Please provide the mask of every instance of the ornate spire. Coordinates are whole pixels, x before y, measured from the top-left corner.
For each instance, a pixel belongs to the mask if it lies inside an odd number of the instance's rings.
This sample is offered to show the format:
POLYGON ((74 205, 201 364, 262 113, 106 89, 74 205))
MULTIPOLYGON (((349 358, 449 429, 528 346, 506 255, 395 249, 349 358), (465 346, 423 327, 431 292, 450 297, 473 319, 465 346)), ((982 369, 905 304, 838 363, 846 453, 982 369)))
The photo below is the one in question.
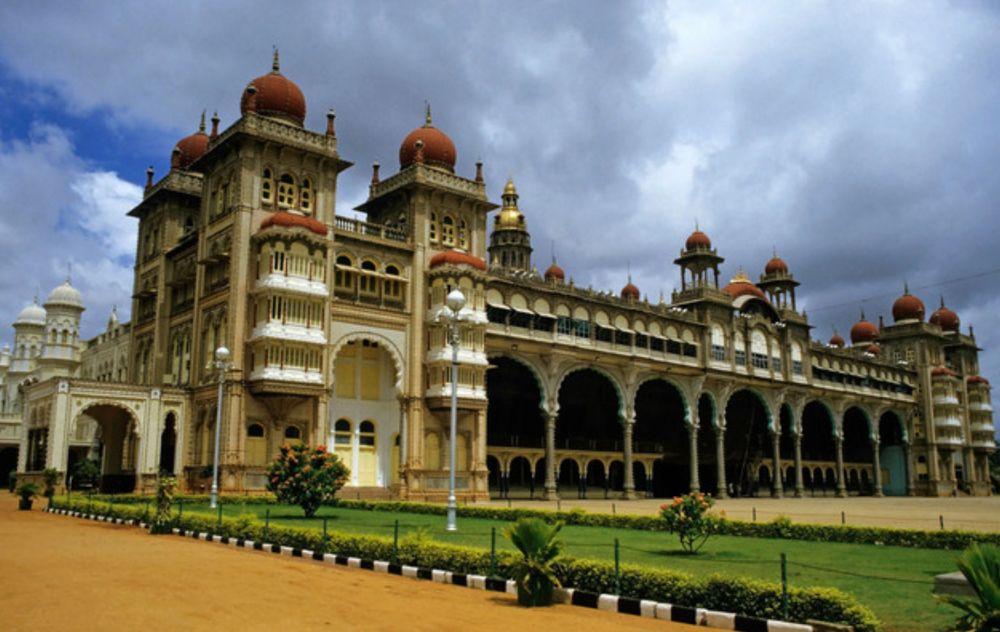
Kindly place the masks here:
POLYGON ((425 123, 424 127, 432 127, 432 122, 431 107, 429 101, 425 101, 425 123))
POLYGON ((274 46, 273 50, 272 73, 280 73, 280 69, 279 54, 278 47, 274 46))
POLYGON ((146 182, 145 187, 147 190, 152 188, 153 184, 154 173, 154 169, 151 164, 146 171, 146 182))
POLYGON ((203 108, 200 118, 198 133, 204 134, 206 129, 205 118, 206 112, 203 108))
POLYGON ((910 293, 908 287, 908 282, 904 280, 904 295, 909 295, 910 293))

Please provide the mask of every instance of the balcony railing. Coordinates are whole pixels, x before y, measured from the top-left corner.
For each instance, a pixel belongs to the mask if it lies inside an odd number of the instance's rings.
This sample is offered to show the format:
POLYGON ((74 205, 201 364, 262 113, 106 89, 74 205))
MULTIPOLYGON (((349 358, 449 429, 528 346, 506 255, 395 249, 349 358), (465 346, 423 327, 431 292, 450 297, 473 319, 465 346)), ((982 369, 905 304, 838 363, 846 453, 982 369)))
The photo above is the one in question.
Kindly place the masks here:
POLYGON ((407 238, 406 233, 399 229, 383 225, 370 223, 355 219, 337 216, 335 219, 335 226, 337 230, 341 230, 357 234, 389 240, 402 242, 406 242, 407 238))

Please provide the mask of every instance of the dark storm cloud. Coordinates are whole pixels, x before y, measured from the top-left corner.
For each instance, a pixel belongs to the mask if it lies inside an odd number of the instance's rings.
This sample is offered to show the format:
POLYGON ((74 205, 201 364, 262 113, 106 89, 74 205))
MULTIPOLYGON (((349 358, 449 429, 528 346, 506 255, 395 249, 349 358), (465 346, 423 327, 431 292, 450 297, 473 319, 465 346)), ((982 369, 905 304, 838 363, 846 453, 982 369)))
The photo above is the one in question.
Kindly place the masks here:
MULTIPOLYGON (((358 165, 344 174, 338 206, 341 212, 364 199, 372 159, 392 173, 401 137, 422 122, 423 100, 431 100, 435 123, 456 140, 460 173, 471 175, 478 156, 485 160, 490 191, 495 198, 508 173, 514 176, 532 233, 537 266, 545 268, 553 239, 565 268, 578 284, 619 289, 629 261, 636 282, 652 300, 678 283, 672 260, 697 217, 726 258, 726 278, 741 264, 755 277, 775 246, 803 284, 800 303, 818 311, 810 315, 823 339, 833 323, 846 333, 866 296, 869 317, 885 313, 906 279, 914 288, 1000 266, 995 252, 1000 148, 999 15, 987 4, 653 3, 324 3, 320 4, 222 3, 161 6, 109 4, 73 14, 63 6, 21 2, 0 8, 0 56, 13 73, 57 90, 72 111, 107 110, 119 126, 191 132, 202 108, 218 108, 225 124, 238 117, 238 97, 247 80, 269 69, 271 44, 280 46, 283 71, 303 88, 309 104, 309 127, 322 129, 326 108, 335 107, 342 154, 358 165)), ((920 292, 931 311, 941 290, 987 348, 1000 339, 998 274, 920 292)), ((1000 379, 1000 359, 987 352, 986 374, 1000 379)), ((140 181, 144 163, 125 176, 140 181)), ((161 173, 169 154, 168 144, 159 159, 161 173)))

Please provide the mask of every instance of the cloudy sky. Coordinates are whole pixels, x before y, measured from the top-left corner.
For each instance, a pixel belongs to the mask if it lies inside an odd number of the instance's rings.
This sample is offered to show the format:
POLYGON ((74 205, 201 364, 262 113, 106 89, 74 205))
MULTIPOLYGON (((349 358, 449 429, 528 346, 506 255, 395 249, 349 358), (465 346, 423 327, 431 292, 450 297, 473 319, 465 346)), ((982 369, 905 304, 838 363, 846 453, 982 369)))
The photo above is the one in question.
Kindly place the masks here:
POLYGON ((578 284, 618 290, 630 265, 635 282, 652 301, 680 283, 672 260, 697 220, 725 258, 726 279, 742 267, 756 277, 775 247, 802 284, 799 300, 824 341, 834 326, 845 334, 863 308, 871 319, 886 314, 906 280, 932 311, 942 293, 987 350, 981 372, 1000 384, 1000 266, 997 203, 1000 192, 1000 9, 988 2, 692 2, 314 3, 289 9, 282 3, 94 3, 75 11, 65 3, 13 0, 0 5, 0 323, 9 324, 38 286, 43 295, 64 278, 69 267, 88 304, 83 333, 92 336, 102 327, 113 303, 127 314, 136 223, 124 214, 139 198, 147 164, 164 174, 174 142, 195 129, 201 110, 218 110, 225 127, 237 118, 240 93, 248 80, 269 70, 272 45, 280 47, 283 72, 301 86, 309 103, 308 127, 322 130, 326 108, 335 107, 342 155, 358 165, 343 174, 338 207, 344 212, 364 199, 373 159, 392 172, 401 138, 421 122, 424 99, 431 101, 436 125, 450 134, 459 149, 458 172, 471 176, 476 158, 484 159, 490 196, 496 199, 508 173, 516 180, 535 245, 535 263, 545 268, 554 242, 560 262, 578 284))

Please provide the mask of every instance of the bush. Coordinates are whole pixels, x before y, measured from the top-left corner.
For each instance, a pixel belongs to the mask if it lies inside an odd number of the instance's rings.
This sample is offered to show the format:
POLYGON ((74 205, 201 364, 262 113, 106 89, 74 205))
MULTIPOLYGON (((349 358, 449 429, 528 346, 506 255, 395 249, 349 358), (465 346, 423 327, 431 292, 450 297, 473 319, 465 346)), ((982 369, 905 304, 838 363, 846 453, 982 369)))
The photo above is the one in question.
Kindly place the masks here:
POLYGON ((97 460, 89 459, 85 459, 78 462, 74 467, 72 474, 74 483, 77 487, 84 488, 94 487, 100 478, 100 465, 97 460))
POLYGON ((279 456, 270 467, 268 478, 268 490, 274 492, 279 501, 300 506, 307 517, 312 517, 322 503, 330 501, 347 480, 350 471, 335 454, 327 452, 324 446, 310 448, 302 444, 290 445, 286 444, 281 447, 279 456))
POLYGON ((557 538, 563 523, 549 524, 539 519, 522 519, 506 528, 504 534, 521 553, 521 557, 513 565, 511 569, 518 588, 518 601, 520 605, 528 607, 551 605, 554 588, 561 585, 552 565, 561 551, 562 544, 557 538))
POLYGON ((1000 548, 988 545, 984 546, 974 545, 958 559, 958 566, 977 596, 973 599, 951 596, 941 597, 943 601, 961 610, 963 613, 952 629, 958 632, 988 632, 1000 630, 1000 548))
POLYGON ((150 533, 156 534, 170 533, 172 521, 171 515, 172 507, 176 485, 176 479, 172 477, 162 475, 157 478, 156 501, 155 514, 150 527, 150 533))
POLYGON ((662 518, 666 521, 669 530, 678 535, 682 547, 687 553, 696 554, 714 531, 718 521, 710 519, 708 512, 714 502, 711 496, 707 496, 701 493, 690 493, 684 496, 674 498, 672 503, 662 505, 660 509, 662 518))
POLYGON ((52 498, 55 494, 55 486, 59 481, 60 475, 59 471, 54 468, 47 468, 43 470, 42 474, 45 487, 43 495, 51 501, 52 498))
MULTIPOLYGON (((292 527, 270 526, 265 541, 263 524, 259 520, 242 517, 237 519, 225 518, 217 526, 215 517, 185 514, 176 524, 177 528, 318 551, 332 551, 338 554, 372 560, 392 560, 395 552, 399 564, 449 570, 458 573, 487 575, 491 570, 489 550, 438 543, 401 543, 396 552, 391 538, 330 532, 325 542, 320 531, 292 527)), ((680 572, 622 564, 620 575, 620 593, 626 596, 694 607, 701 607, 771 619, 781 619, 781 586, 775 583, 720 575, 696 577, 680 572)), ((853 625, 858 632, 877 632, 881 627, 873 613, 839 590, 820 588, 789 588, 789 618, 800 623, 812 619, 853 625)), ((610 593, 615 590, 614 564, 563 558, 553 563, 554 573, 562 585, 589 592, 610 593)), ((143 508, 132 504, 109 504, 103 513, 115 518, 141 520, 143 508)), ((498 551, 496 555, 497 575, 512 579, 517 558, 514 553, 498 551)), ((87 500, 56 498, 53 507, 87 512, 87 500)))
POLYGON ((16 492, 20 499, 24 501, 30 500, 37 496, 38 492, 38 488, 36 484, 30 482, 26 482, 18 486, 16 492))

